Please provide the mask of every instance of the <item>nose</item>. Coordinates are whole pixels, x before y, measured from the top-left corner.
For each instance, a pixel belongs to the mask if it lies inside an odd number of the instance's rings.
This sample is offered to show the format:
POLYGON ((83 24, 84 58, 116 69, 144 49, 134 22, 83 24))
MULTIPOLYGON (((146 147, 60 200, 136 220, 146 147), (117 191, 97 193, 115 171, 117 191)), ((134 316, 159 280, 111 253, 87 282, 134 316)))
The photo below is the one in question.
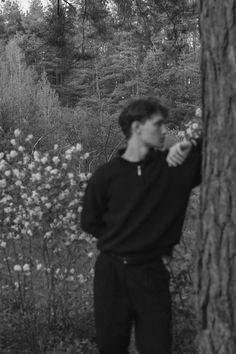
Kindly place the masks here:
POLYGON ((164 123, 162 126, 162 130, 161 131, 162 135, 166 135, 167 131, 166 125, 164 123))

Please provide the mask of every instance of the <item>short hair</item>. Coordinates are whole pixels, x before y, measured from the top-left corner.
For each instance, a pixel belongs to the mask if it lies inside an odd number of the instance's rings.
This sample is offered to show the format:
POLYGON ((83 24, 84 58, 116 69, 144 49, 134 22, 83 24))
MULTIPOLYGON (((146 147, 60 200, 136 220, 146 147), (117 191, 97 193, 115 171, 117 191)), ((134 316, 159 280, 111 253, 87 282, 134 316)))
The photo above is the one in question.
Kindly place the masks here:
POLYGON ((169 116, 169 111, 167 107, 156 97, 149 96, 147 97, 138 98, 130 100, 124 108, 121 113, 118 121, 122 131, 126 137, 126 138, 130 138, 131 134, 131 126, 134 121, 144 122, 149 119, 151 119, 151 116, 155 114, 161 114, 165 119, 169 116))

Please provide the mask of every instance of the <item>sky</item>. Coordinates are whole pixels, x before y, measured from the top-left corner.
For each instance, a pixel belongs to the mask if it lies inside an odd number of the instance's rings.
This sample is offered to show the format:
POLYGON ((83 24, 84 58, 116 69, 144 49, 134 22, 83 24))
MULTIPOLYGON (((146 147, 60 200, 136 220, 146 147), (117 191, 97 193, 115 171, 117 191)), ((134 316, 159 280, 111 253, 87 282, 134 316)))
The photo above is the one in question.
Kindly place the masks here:
MULTIPOLYGON (((27 10, 29 6, 30 0, 18 0, 18 2, 20 6, 24 12, 27 11, 27 10)), ((44 5, 48 4, 47 3, 47 0, 41 0, 43 4, 44 5)))

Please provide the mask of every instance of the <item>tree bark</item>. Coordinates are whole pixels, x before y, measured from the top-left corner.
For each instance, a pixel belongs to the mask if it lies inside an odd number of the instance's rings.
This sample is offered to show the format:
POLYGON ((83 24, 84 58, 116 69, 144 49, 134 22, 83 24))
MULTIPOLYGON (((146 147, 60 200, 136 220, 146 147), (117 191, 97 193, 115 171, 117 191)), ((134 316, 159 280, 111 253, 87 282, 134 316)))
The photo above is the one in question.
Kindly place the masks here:
POLYGON ((201 26, 202 56, 202 92, 204 133, 203 182, 201 192, 200 230, 198 245, 197 276, 198 312, 200 318, 199 345, 199 354, 236 354, 236 348, 236 0, 200 0, 200 6, 201 16, 200 20, 201 26))

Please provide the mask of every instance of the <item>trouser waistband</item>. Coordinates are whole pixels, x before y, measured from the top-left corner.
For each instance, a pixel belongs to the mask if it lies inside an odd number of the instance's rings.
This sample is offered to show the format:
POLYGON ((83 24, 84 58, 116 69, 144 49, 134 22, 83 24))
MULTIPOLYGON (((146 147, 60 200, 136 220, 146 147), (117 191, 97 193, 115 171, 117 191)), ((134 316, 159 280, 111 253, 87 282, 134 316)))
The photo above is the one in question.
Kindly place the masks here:
POLYGON ((110 257, 110 258, 115 260, 124 264, 137 265, 143 265, 159 261, 162 263, 163 263, 162 257, 161 255, 157 255, 133 256, 123 256, 119 255, 109 252, 101 252, 101 255, 104 255, 110 257))

